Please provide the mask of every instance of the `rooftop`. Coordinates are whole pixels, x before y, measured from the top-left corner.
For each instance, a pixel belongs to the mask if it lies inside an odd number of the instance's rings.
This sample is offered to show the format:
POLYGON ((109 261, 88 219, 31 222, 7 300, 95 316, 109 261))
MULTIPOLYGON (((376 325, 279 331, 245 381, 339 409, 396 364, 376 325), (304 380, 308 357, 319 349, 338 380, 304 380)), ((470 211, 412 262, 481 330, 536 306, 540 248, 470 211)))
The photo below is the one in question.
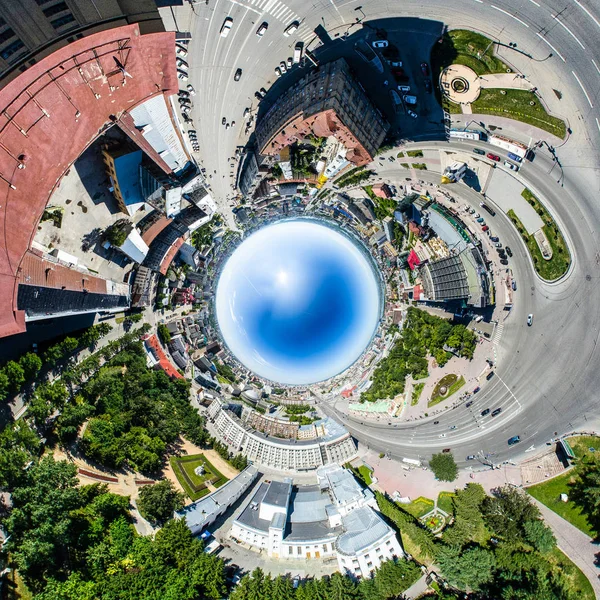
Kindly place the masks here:
POLYGON ((341 518, 345 532, 338 537, 337 544, 338 551, 343 554, 352 555, 368 547, 377 542, 391 531, 389 527, 376 512, 369 507, 364 506, 356 509, 345 516, 341 518))

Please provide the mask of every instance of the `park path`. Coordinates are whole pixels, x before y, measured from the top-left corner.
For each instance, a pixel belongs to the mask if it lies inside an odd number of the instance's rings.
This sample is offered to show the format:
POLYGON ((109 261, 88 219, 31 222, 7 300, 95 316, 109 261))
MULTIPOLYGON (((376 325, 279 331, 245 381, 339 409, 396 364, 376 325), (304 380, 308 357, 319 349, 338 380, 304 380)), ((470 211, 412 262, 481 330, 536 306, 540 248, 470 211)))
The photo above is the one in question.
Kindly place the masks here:
POLYGON ((557 545, 581 570, 591 583, 597 598, 600 598, 600 568, 595 564, 596 556, 600 551, 600 545, 591 538, 533 497, 529 497, 539 509, 545 521, 551 528, 557 540, 557 545))

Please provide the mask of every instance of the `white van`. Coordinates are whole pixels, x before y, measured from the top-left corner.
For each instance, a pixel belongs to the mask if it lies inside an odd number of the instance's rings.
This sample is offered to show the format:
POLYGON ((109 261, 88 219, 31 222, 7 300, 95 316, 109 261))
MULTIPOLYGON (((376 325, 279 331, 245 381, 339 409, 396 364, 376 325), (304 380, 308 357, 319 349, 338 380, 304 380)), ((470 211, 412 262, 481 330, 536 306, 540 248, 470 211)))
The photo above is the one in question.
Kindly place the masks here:
POLYGON ((300 42, 295 45, 294 51, 293 62, 294 64, 298 64, 300 62, 302 55, 303 46, 300 42))

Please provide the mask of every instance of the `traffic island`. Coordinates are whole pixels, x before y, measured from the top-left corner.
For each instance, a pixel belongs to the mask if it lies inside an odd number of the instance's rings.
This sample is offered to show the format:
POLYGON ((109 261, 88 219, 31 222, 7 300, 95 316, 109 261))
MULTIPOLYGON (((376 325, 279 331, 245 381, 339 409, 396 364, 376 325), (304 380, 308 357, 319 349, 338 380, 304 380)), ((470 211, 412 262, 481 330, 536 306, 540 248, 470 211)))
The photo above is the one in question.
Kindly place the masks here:
POLYGON ((529 189, 525 188, 522 192, 522 196, 536 211, 541 218, 544 224, 542 228, 530 234, 514 211, 510 209, 507 214, 517 229, 526 245, 532 258, 536 272, 543 279, 547 281, 555 281, 565 275, 570 267, 571 259, 569 251, 563 236, 557 225, 541 202, 533 195, 529 189))

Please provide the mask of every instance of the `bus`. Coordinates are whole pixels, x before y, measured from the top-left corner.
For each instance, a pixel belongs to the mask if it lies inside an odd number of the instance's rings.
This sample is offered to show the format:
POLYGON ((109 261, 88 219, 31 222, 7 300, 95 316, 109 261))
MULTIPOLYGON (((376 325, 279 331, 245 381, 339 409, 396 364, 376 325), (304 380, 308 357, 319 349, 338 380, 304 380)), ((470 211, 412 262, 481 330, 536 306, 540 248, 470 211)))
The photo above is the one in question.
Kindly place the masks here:
POLYGON ((491 216, 495 216, 496 213, 495 212, 493 209, 483 202, 481 202, 480 205, 483 209, 487 211, 491 216))
POLYGON ((497 135, 493 135, 488 138, 488 142, 493 145, 503 149, 507 152, 513 153, 522 159, 526 154, 528 149, 525 145, 515 141, 509 139, 503 136, 497 135))
POLYGON ((477 140, 481 140, 481 132, 472 130, 461 130, 451 129, 449 133, 451 138, 462 139, 477 140))

